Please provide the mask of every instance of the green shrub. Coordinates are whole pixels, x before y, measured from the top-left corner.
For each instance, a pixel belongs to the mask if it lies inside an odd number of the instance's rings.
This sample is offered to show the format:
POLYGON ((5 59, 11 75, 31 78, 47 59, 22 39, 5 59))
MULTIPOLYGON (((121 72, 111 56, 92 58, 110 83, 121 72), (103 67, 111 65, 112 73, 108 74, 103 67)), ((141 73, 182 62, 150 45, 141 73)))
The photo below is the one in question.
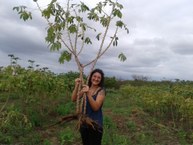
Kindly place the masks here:
POLYGON ((39 111, 35 109, 31 108, 33 109, 29 109, 28 111, 28 115, 30 120, 32 124, 32 125, 37 127, 38 125, 38 127, 41 126, 42 126, 44 117, 42 116, 41 115, 39 111))
POLYGON ((3 133, 9 135, 19 137, 17 136, 23 135, 27 132, 32 128, 32 124, 31 123, 27 117, 27 116, 18 111, 12 110, 13 111, 5 112, 1 112, 0 123, 0 128, 2 132, 3 133))
POLYGON ((46 138, 43 142, 43 145, 52 145, 50 141, 47 139, 46 138))
POLYGON ((68 128, 64 128, 66 129, 64 130, 59 133, 59 137, 60 143, 62 145, 70 144, 75 140, 75 136, 73 131, 70 127, 66 127, 68 128))
POLYGON ((65 104, 59 104, 56 109, 56 112, 60 115, 66 115, 71 113, 74 112, 74 104, 71 102, 69 102, 65 104))
POLYGON ((127 127, 128 127, 130 131, 136 131, 137 127, 136 128, 136 123, 132 121, 128 121, 127 123, 127 127))
POLYGON ((5 144, 11 144, 13 140, 13 136, 5 134, 5 133, 0 131, 0 143, 5 144))

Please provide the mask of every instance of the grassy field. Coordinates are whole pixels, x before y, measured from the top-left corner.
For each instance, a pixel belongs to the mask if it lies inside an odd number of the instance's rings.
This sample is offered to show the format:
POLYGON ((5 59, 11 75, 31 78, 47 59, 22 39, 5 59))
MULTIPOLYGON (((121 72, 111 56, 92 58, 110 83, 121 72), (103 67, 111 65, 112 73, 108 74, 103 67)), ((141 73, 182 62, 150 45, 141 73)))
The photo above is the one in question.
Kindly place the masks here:
MULTIPOLYGON (((107 88, 107 92, 104 105, 103 103, 104 123, 104 133, 102 143, 104 145, 193 145, 193 91, 192 82, 143 82, 129 81, 119 86, 119 88, 107 88)), ((17 76, 13 76, 1 73, 0 78, 1 81, 0 86, 0 144, 34 145, 81 145, 81 140, 79 132, 75 128, 77 121, 74 121, 57 125, 52 127, 47 127, 58 121, 64 116, 75 113, 75 105, 71 102, 70 98, 72 86, 72 78, 63 76, 56 76, 50 73, 28 72, 17 76)))
MULTIPOLYGON (((104 112, 104 128, 103 145, 168 145, 192 145, 192 138, 188 138, 187 134, 189 130, 182 129, 178 128, 174 128, 170 120, 166 120, 158 118, 144 111, 144 110, 140 105, 141 101, 136 98, 131 98, 128 93, 128 96, 123 95, 120 91, 111 91, 107 93, 107 94, 103 110, 104 112)), ((56 145, 81 145, 81 141, 79 133, 76 129, 75 126, 77 122, 75 121, 70 122, 52 127, 46 128, 50 125, 58 121, 63 115, 72 114, 74 110, 74 105, 70 101, 65 103, 64 101, 60 100, 61 103, 56 105, 50 105, 50 109, 49 114, 43 116, 47 118, 41 118, 40 113, 37 108, 31 108, 33 113, 29 116, 23 116, 19 111, 19 107, 16 107, 19 100, 17 100, 17 96, 13 96, 16 97, 9 100, 10 105, 8 108, 12 110, 12 115, 9 111, 9 119, 7 116, 7 121, 10 123, 5 127, 7 130, 2 131, 0 141, 4 144, 33 144, 56 145), (26 119, 30 119, 29 122, 26 119), (28 124, 29 123, 29 130, 28 128, 28 124)))

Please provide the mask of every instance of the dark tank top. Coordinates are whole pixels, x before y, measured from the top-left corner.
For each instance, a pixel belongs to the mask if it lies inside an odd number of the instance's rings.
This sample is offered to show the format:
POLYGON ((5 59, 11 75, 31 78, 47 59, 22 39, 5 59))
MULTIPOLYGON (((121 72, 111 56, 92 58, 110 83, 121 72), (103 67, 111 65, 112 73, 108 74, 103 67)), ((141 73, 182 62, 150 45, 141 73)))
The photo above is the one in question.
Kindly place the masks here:
MULTIPOLYGON (((86 112, 87 116, 91 118, 92 120, 96 121, 101 128, 102 128, 103 124, 103 117, 102 108, 102 104, 98 111, 93 111, 89 103, 88 98, 87 96, 86 98, 86 112)), ((98 93, 103 89, 99 89, 93 96, 94 100, 96 100, 98 93)))

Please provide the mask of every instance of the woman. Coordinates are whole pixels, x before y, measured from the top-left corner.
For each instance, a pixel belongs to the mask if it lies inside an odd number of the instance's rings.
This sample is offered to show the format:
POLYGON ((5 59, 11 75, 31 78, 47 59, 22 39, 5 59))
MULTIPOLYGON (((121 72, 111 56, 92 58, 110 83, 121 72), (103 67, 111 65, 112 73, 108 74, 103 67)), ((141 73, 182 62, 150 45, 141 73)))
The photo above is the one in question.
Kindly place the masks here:
MULTIPOLYGON (((90 76, 88 83, 88 85, 83 85, 83 87, 81 90, 79 95, 82 96, 85 92, 86 94, 86 115, 89 117, 99 125, 99 129, 95 129, 85 126, 87 125, 82 125, 80 129, 81 136, 83 144, 84 145, 101 145, 102 138, 103 132, 103 121, 102 106, 105 98, 104 83, 104 74, 102 70, 100 69, 97 69, 93 70, 90 76)), ((77 78, 75 81, 75 86, 74 90, 72 94, 72 101, 76 101, 77 97, 78 89, 78 87, 81 82, 80 78, 77 78)))

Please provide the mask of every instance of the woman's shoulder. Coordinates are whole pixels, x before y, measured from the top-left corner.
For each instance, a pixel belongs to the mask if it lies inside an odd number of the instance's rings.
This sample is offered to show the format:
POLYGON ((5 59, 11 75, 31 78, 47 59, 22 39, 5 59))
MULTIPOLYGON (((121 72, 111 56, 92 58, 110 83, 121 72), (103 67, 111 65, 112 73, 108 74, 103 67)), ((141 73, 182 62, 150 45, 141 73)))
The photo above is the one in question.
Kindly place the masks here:
POLYGON ((96 94, 105 95, 105 88, 104 87, 100 87, 97 92, 96 94))

